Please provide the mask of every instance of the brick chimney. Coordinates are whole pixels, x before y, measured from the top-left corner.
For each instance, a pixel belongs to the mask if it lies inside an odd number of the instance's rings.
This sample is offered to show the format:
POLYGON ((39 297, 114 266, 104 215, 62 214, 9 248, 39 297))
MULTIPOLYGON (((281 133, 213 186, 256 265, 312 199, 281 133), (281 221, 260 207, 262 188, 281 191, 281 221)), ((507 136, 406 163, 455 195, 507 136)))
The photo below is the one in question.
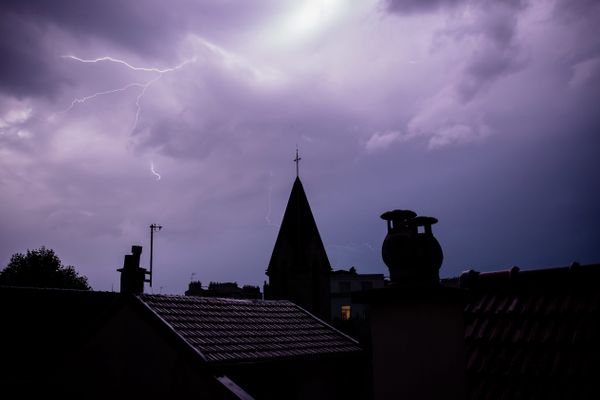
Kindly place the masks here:
POLYGON ((419 217, 411 210, 394 210, 382 214, 381 218, 387 221, 387 233, 382 248, 382 257, 389 269, 391 284, 384 288, 359 292, 352 296, 353 302, 370 304, 371 313, 371 329, 374 399, 463 399, 465 394, 464 332, 463 319, 463 290, 441 286, 439 282, 439 272, 443 259, 442 248, 432 232, 431 226, 439 221, 433 217, 419 217))
POLYGON ((141 294, 144 290, 144 283, 148 274, 149 274, 146 269, 139 266, 140 262, 140 258, 142 251, 142 246, 133 245, 132 247, 130 255, 125 255, 123 267, 116 270, 121 273, 120 290, 121 293, 141 294))

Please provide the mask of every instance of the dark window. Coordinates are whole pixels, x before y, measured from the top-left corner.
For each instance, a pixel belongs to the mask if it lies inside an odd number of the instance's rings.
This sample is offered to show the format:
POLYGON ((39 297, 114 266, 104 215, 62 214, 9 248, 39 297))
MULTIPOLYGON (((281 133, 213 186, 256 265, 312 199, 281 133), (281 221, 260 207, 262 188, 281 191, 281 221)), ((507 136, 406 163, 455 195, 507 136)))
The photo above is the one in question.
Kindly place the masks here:
POLYGON ((368 290, 373 288, 373 282, 371 281, 362 281, 361 284, 361 289, 364 290, 368 290))
POLYGON ((344 293, 352 291, 351 290, 351 283, 348 281, 341 281, 343 282, 339 282, 339 288, 340 292, 344 293))

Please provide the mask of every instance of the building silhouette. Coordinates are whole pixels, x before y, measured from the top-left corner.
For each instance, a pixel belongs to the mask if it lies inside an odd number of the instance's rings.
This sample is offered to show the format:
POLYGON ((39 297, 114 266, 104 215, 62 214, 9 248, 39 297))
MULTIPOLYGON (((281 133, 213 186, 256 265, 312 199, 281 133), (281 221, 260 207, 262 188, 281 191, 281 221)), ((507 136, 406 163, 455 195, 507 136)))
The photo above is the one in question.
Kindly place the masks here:
MULTIPOLYGON (((144 295, 148 271, 139 265, 142 247, 133 246, 121 269, 121 293, 0 286, 0 388, 16 397, 146 398, 275 399, 489 399, 600 399, 600 288, 600 263, 533 270, 510 269, 492 272, 467 271, 455 279, 438 279, 444 253, 431 228, 438 220, 406 210, 394 210, 382 214, 388 229, 381 255, 390 272, 390 282, 383 282, 383 274, 358 274, 356 269, 332 271, 300 179, 296 177, 269 265, 265 294, 273 300, 231 298, 245 291, 234 282, 214 283, 204 290, 198 281, 189 284, 200 296, 144 295), (369 342, 360 342, 361 330, 347 335, 327 322, 331 310, 333 324, 356 321, 368 328, 369 342)), ((247 289, 255 295, 259 288, 247 289)))
POLYGON ((184 291, 186 296, 212 297, 221 298, 250 299, 262 299, 262 294, 258 286, 248 285, 239 286, 237 282, 210 282, 207 288, 203 287, 201 281, 193 281, 189 283, 188 290, 184 291))
POLYGON ((383 274, 359 274, 354 266, 346 270, 343 269, 331 271, 331 324, 338 329, 356 339, 364 346, 368 348, 370 340, 370 328, 369 321, 370 311, 369 306, 365 304, 355 303, 352 300, 352 293, 375 289, 380 289, 384 287, 386 282, 383 274))
POLYGON ((139 265, 140 246, 132 246, 132 254, 126 256, 121 273, 121 293, 0 286, 0 355, 0 386, 9 398, 28 398, 41 397, 100 399, 113 398, 197 398, 227 400, 278 399, 348 399, 366 387, 361 381, 365 375, 363 352, 357 342, 291 302, 173 295, 157 295, 143 294, 145 275, 139 265))
POLYGON ((384 274, 359 274, 354 266, 347 270, 335 270, 331 272, 331 317, 332 321, 341 320, 341 321, 358 320, 363 320, 367 318, 368 311, 364 304, 352 304, 351 293, 360 291, 383 288, 385 284, 384 274))
POLYGON ((278 235, 266 273, 269 277, 269 281, 264 288, 265 299, 282 300, 289 300, 325 320, 329 320, 330 312, 330 279, 331 267, 300 178, 297 176, 294 182, 278 235))

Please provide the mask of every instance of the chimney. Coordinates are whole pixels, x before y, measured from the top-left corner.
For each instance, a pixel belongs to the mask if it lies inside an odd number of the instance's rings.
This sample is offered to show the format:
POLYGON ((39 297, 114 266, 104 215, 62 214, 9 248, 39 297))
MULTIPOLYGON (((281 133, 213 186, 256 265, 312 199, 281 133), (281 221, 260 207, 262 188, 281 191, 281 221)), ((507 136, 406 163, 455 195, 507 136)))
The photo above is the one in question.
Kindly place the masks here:
POLYGON ((140 258, 142 251, 142 246, 136 246, 132 246, 131 255, 125 255, 123 267, 116 270, 121 273, 120 292, 125 293, 139 294, 143 293, 145 280, 148 273, 146 269, 139 266, 140 262, 140 258))
POLYGON ((390 271, 391 284, 384 288, 355 293, 352 297, 352 302, 370 304, 370 314, 374 399, 463 399, 465 395, 464 331, 463 314, 463 293, 461 289, 445 287, 439 284, 439 272, 443 259, 442 249, 432 232, 431 226, 438 222, 436 218, 418 216, 415 212, 408 210, 394 210, 382 213, 381 218, 387 221, 387 234, 382 245, 382 257, 390 271))
POLYGON ((382 213, 381 218, 387 221, 387 234, 382 245, 382 257, 390 272, 390 281, 395 284, 429 286, 439 285, 439 272, 443 259, 443 254, 440 244, 433 235, 431 226, 439 221, 435 218, 419 216, 414 212, 409 210, 395 210, 382 213))

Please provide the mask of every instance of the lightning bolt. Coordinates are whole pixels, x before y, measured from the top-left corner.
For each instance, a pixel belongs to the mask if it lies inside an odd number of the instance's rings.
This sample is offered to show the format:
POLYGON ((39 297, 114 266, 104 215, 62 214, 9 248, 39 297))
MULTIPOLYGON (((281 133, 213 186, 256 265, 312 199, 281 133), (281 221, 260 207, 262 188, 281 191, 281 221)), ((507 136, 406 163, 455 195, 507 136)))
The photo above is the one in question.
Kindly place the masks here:
POLYGON ((135 66, 121 59, 108 56, 101 57, 93 59, 86 59, 71 55, 63 55, 61 58, 74 60, 81 63, 94 63, 109 62, 122 65, 131 70, 135 71, 148 72, 157 74, 159 75, 143 83, 139 82, 129 83, 122 87, 94 93, 90 95, 79 98, 75 98, 66 109, 56 114, 60 114, 68 112, 78 104, 84 103, 97 97, 125 91, 133 87, 137 87, 141 89, 135 101, 136 110, 134 119, 131 130, 133 133, 136 129, 140 118, 141 110, 141 102, 148 89, 166 73, 174 72, 182 68, 186 65, 197 61, 197 57, 188 59, 173 67, 168 68, 142 67, 135 66))
POLYGON ((156 180, 159 181, 161 180, 161 176, 160 174, 156 172, 153 161, 151 161, 150 170, 151 168, 152 175, 153 173, 156 177, 156 180))
MULTIPOLYGON (((185 60, 179 64, 172 67, 162 68, 134 65, 122 59, 110 56, 106 56, 95 58, 84 58, 70 54, 60 56, 61 58, 85 64, 106 63, 111 63, 120 65, 132 71, 156 74, 154 78, 141 82, 132 82, 117 88, 94 93, 80 98, 73 99, 70 104, 65 110, 52 114, 49 119, 53 120, 56 115, 65 113, 72 110, 76 105, 81 104, 98 97, 123 92, 132 88, 138 88, 139 92, 135 101, 135 114, 131 129, 132 133, 136 131, 142 110, 142 101, 149 88, 155 83, 162 78, 164 74, 171 73, 181 69, 190 63, 194 63, 198 61, 198 54, 190 59, 185 60)), ((220 58, 225 65, 231 68, 239 68, 251 72, 253 76, 261 80, 272 82, 280 80, 281 78, 280 74, 275 71, 270 70, 265 73, 247 62, 242 58, 233 53, 227 51, 219 46, 199 37, 194 36, 195 41, 200 44, 214 55, 220 58)))
POLYGON ((148 88, 155 82, 159 80, 162 76, 162 74, 155 78, 149 81, 145 84, 144 85, 141 91, 136 98, 136 102, 135 103, 136 107, 136 111, 134 121, 131 130, 131 132, 135 132, 136 129, 139 121, 139 117, 141 112, 141 103, 140 103, 142 98, 145 94, 148 88))
POLYGON ((140 83, 129 83, 123 87, 95 93, 91 95, 86 96, 79 98, 75 98, 67 108, 52 115, 62 114, 66 113, 75 107, 75 105, 84 103, 90 100, 100 96, 121 92, 126 90, 132 87, 142 87, 142 88, 146 86, 146 84, 140 83))
POLYGON ((371 243, 365 242, 361 243, 349 242, 350 243, 338 244, 332 244, 329 246, 341 249, 351 250, 355 252, 361 251, 361 248, 363 251, 365 247, 368 251, 373 252, 376 250, 375 249, 371 243))
POLYGON ((101 57, 94 59, 86 59, 80 58, 76 56, 70 55, 64 55, 60 58, 67 58, 72 59, 78 61, 82 63, 96 63, 104 61, 108 61, 124 65, 128 68, 135 71, 155 72, 161 74, 179 69, 189 62, 195 61, 195 59, 185 61, 175 67, 162 69, 157 68, 139 67, 134 66, 130 64, 123 60, 114 58, 109 56, 101 57))

